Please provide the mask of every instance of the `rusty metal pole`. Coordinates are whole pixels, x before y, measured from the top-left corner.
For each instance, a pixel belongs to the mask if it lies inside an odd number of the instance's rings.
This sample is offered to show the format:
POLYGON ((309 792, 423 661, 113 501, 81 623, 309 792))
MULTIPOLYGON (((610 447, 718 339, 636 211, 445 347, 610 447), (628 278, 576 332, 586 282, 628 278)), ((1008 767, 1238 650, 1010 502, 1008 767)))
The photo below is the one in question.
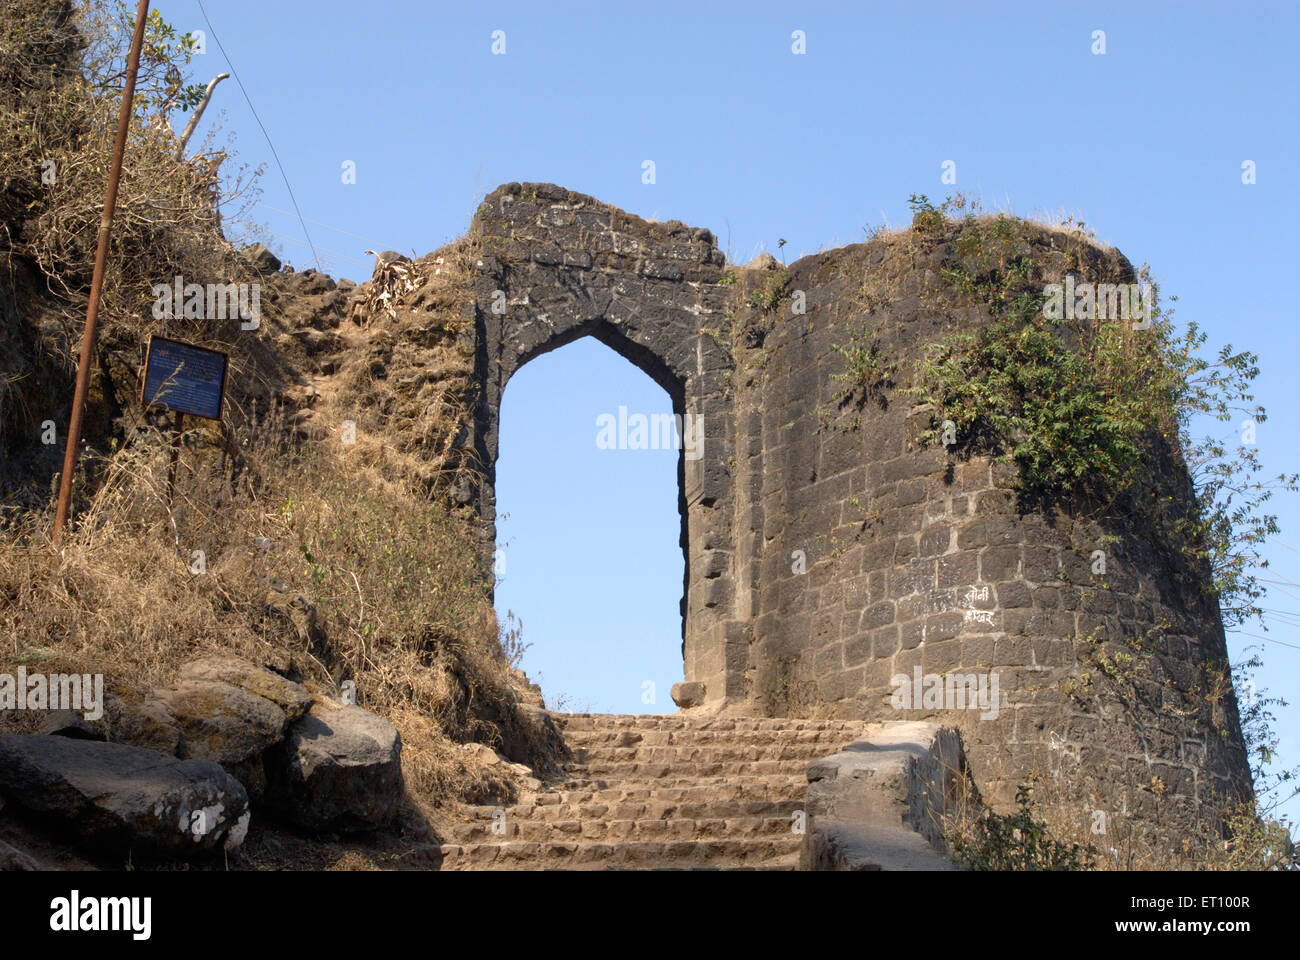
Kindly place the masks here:
POLYGON ((104 208, 101 219, 84 335, 80 355, 52 539, 56 544, 68 518, 71 503, 73 476, 75 471, 96 339, 96 328, 111 233, 111 223, 115 209, 123 160, 133 107, 133 100, 149 4, 148 0, 139 0, 133 37, 128 58, 126 78, 104 208))

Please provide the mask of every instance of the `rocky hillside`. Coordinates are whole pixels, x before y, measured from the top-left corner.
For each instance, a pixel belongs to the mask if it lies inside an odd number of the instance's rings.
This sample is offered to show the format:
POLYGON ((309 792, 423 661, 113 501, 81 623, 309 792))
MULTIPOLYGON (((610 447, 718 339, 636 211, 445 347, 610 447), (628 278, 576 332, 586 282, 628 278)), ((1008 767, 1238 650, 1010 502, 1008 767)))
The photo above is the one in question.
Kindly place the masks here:
POLYGON ((96 51, 113 38, 63 5, 21 0, 0 13, 0 167, 0 664, 0 677, 102 676, 103 715, 91 724, 41 710, 0 709, 0 833, 54 862, 121 866, 130 856, 166 859, 225 851, 235 866, 330 865, 346 854, 318 838, 362 830, 381 846, 437 835, 442 810, 457 801, 506 802, 563 758, 562 740, 541 711, 541 695, 511 664, 490 601, 492 570, 467 533, 464 491, 476 466, 463 448, 468 359, 458 339, 467 243, 454 244, 417 262, 386 256, 362 286, 284 267, 263 247, 238 249, 225 238, 220 211, 222 153, 175 158, 176 137, 158 118, 176 101, 165 44, 147 56, 113 237, 72 524, 56 550, 49 538, 88 283, 103 172, 115 91, 94 73, 96 51), (169 484, 172 418, 139 405, 142 351, 153 334, 225 351, 232 359, 222 422, 187 420, 174 489, 169 484), (255 284, 261 304, 257 318, 156 309, 155 284, 255 284), (199 833, 180 820, 207 810, 199 833))

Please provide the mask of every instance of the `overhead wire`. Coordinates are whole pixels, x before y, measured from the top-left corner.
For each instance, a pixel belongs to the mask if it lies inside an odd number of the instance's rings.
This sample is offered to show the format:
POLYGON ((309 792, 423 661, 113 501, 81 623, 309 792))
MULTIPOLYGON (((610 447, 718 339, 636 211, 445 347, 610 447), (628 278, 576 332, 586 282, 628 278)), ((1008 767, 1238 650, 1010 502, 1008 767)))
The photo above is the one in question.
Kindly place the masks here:
POLYGON ((265 126, 262 122, 240 77, 228 54, 221 43, 201 0, 196 0, 211 35, 226 61, 231 73, 240 89, 254 118, 266 139, 281 175, 308 244, 311 249, 316 266, 320 270, 320 260, 311 238, 283 164, 265 126))

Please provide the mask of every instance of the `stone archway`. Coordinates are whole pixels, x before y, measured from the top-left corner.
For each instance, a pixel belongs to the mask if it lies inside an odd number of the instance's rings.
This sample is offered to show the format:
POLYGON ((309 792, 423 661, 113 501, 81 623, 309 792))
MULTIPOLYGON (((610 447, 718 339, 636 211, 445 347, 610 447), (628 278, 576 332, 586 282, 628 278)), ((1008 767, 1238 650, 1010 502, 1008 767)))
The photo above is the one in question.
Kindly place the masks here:
MULTIPOLYGON (((585 335, 601 339, 665 387, 680 412, 704 417, 704 455, 680 464, 685 559, 684 671, 694 703, 762 716, 833 716, 875 720, 940 718, 961 730, 976 781, 985 796, 1009 806, 1018 782, 1037 771, 1059 771, 1061 756, 1079 758, 1067 782, 1075 801, 1094 804, 1097 796, 1161 833, 1152 778, 1167 786, 1159 807, 1186 826, 1212 796, 1250 795, 1249 768, 1232 693, 1210 705, 1199 678, 1227 663, 1224 632, 1214 596, 1136 530, 1121 530, 1123 547, 1102 581, 1092 575, 1087 553, 1107 530, 1080 523, 1068 530, 1041 512, 1017 508, 1008 465, 921 441, 934 412, 897 391, 879 406, 845 408, 846 351, 870 321, 876 346, 901 372, 912 368, 929 344, 951 332, 976 330, 990 323, 988 307, 940 280, 956 255, 953 244, 908 232, 776 265, 774 260, 730 273, 708 230, 649 222, 554 185, 509 184, 491 193, 475 216, 473 231, 484 252, 473 271, 477 401, 474 442, 488 479, 478 498, 491 538, 500 402, 505 383, 529 359, 585 335), (997 709, 897 705, 891 692, 910 677, 985 677, 991 688, 994 673, 1002 690, 997 709), (1078 695, 1079 676, 1101 685, 1091 652, 1095 636, 1117 643, 1141 640, 1141 677, 1078 695)), ((1103 282, 1133 282, 1133 268, 1120 254, 1083 243, 1066 250, 1052 231, 1024 224, 1022 234, 1046 280, 1074 271, 1103 282)), ((1186 470, 1172 458, 1159 469, 1186 470)))
POLYGON ((676 415, 690 415, 702 424, 703 455, 693 459, 679 453, 679 507, 685 571, 682 605, 684 675, 687 682, 701 684, 696 694, 711 703, 741 695, 745 653, 741 645, 743 613, 735 609, 732 482, 726 465, 733 456, 734 427, 728 389, 731 358, 707 330, 723 325, 726 287, 719 287, 724 260, 710 232, 676 223, 650 223, 556 186, 508 184, 487 197, 475 217, 474 232, 483 239, 484 256, 476 266, 477 377, 482 389, 476 412, 476 447, 488 480, 479 500, 491 542, 495 542, 495 479, 501 399, 510 377, 531 359, 590 335, 636 365, 669 394, 676 415))
MULTIPOLYGON (((684 480, 686 457, 694 439, 686 419, 684 385, 654 357, 631 359, 639 353, 610 325, 601 320, 575 337, 560 337, 525 358, 503 388, 493 484, 499 535, 508 544, 512 573, 534 568, 544 584, 555 561, 568 571, 539 605, 522 577, 499 583, 494 599, 499 612, 508 608, 537 621, 567 624, 565 646, 581 639, 597 623, 603 623, 598 651, 611 671, 642 656, 641 677, 654 678, 665 699, 671 685, 683 679, 690 556, 684 480), (597 616, 596 591, 625 596, 618 608, 597 616), (528 560, 528 551, 545 547, 543 568, 528 560), (589 408, 581 416, 568 405, 576 401, 589 408), (617 450, 644 452, 619 456, 617 450), (549 492, 538 502, 538 490, 549 492)), ((544 663, 562 652, 550 650, 542 632, 530 631, 533 667, 550 685, 561 682, 568 665, 544 663)), ((565 686, 565 697, 597 698, 611 691, 565 686)), ((647 700, 641 688, 642 710, 662 713, 664 700, 656 695, 647 700)))

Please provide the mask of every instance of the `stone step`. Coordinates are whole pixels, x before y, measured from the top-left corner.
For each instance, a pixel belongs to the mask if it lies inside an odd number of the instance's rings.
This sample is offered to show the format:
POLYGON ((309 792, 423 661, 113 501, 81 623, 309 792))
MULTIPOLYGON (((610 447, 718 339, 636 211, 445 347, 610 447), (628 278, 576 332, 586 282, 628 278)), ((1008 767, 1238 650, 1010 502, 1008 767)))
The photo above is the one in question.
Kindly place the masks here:
POLYGON ((803 811, 808 788, 807 769, 811 761, 835 754, 865 733, 870 724, 851 720, 693 717, 678 714, 644 715, 552 714, 572 753, 561 780, 540 793, 524 793, 515 806, 467 805, 441 832, 445 841, 419 849, 416 859, 442 869, 540 870, 794 870, 798 865, 802 834, 795 833, 796 815, 803 811))
POLYGON ((749 800, 758 801, 780 801, 803 798, 807 789, 807 777, 802 773, 797 775, 781 775, 744 778, 724 777, 681 778, 669 780, 615 781, 599 779, 578 779, 561 782, 554 790, 533 795, 526 802, 536 806, 593 803, 645 802, 650 800, 681 803, 706 803, 749 800))
POLYGON ((650 714, 636 715, 576 714, 557 713, 551 715, 563 731, 678 730, 721 731, 754 731, 791 732, 814 730, 860 731, 868 725, 865 721, 851 720, 828 720, 773 718, 698 718, 672 714, 660 715, 650 714))
POLYGON ((660 746, 651 745, 572 747, 573 764, 618 763, 659 763, 696 768, 700 765, 718 762, 792 761, 807 762, 839 751, 839 747, 813 743, 797 744, 772 743, 764 745, 748 744, 693 745, 687 744, 660 746))
POLYGON ((795 776, 807 770, 808 759, 762 760, 644 762, 636 761, 597 761, 564 765, 564 770, 573 778, 598 779, 617 781, 669 779, 684 780, 692 777, 729 778, 782 774, 795 776))
POLYGON ((797 856, 792 858, 784 857, 751 865, 739 864, 735 865, 721 864, 712 864, 670 865, 638 867, 638 871, 693 871, 697 872, 712 871, 745 872, 795 872, 799 870, 799 860, 797 856))
POLYGON ((544 821, 592 820, 703 819, 750 817, 788 817, 803 806, 802 793, 783 799, 739 800, 702 800, 668 801, 648 798, 634 801, 588 802, 524 805, 506 807, 486 805, 462 807, 459 822, 491 822, 500 813, 504 813, 507 821, 531 820, 544 821))
POLYGON ((754 839, 732 839, 637 841, 613 843, 572 841, 562 842, 539 842, 513 841, 498 843, 432 844, 416 849, 410 860, 442 869, 684 869, 703 867, 730 869, 741 867, 775 866, 793 869, 797 863, 801 838, 797 836, 773 836, 754 839))
POLYGON ((498 824, 490 818, 452 824, 444 840, 455 843, 499 843, 517 841, 555 842, 574 841, 611 842, 722 840, 750 839, 760 837, 779 837, 793 835, 793 818, 785 816, 691 819, 683 818, 635 819, 537 819, 512 817, 508 815, 498 824))
POLYGON ((597 747, 666 746, 687 745, 700 746, 723 745, 754 745, 759 746, 801 744, 818 744, 833 752, 857 738, 857 731, 833 730, 763 731, 683 730, 589 729, 591 730, 565 730, 565 740, 572 747, 597 747))

